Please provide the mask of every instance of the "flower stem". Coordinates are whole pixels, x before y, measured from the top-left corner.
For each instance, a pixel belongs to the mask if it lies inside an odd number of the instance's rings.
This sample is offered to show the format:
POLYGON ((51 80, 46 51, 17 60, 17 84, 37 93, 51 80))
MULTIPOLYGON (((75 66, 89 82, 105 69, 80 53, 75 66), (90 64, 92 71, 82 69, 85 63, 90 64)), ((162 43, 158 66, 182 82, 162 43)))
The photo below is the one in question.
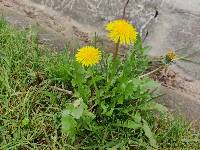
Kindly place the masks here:
POLYGON ((120 38, 116 44, 116 46, 114 50, 113 51, 113 57, 112 61, 114 62, 118 54, 119 48, 119 46, 120 38))
MULTIPOLYGON (((119 48, 120 38, 116 44, 116 47, 113 51, 113 61, 112 59, 113 63, 116 58, 118 54, 119 48)), ((127 5, 128 7, 129 0, 127 0, 123 9, 123 12, 122 19, 125 19, 126 11, 127 5)))
POLYGON ((152 74, 158 71, 163 68, 163 66, 159 66, 161 67, 155 69, 155 70, 149 72, 143 75, 139 76, 139 79, 143 78, 152 74))
POLYGON ((92 81, 94 86, 96 97, 97 95, 98 101, 100 97, 98 90, 98 89, 94 75, 95 75, 94 70, 92 73, 92 81))
POLYGON ((123 14, 122 19, 125 19, 126 11, 127 5, 128 7, 129 0, 127 0, 126 4, 125 5, 123 10, 123 14))

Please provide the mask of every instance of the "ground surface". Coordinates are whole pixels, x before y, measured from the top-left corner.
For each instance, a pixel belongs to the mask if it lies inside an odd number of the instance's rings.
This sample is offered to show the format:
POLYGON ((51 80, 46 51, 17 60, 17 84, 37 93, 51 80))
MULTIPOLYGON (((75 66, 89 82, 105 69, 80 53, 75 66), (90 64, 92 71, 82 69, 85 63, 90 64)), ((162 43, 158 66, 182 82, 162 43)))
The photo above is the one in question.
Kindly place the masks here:
MULTIPOLYGON (((199 130, 194 130, 191 126, 166 112, 166 108, 159 104, 155 104, 151 99, 150 93, 146 91, 147 86, 156 87, 151 81, 147 81, 140 83, 141 79, 133 83, 133 89, 136 85, 138 90, 131 89, 127 90, 128 93, 132 91, 133 99, 128 99, 134 104, 124 103, 125 108, 128 105, 126 109, 132 111, 128 115, 133 114, 132 112, 136 111, 138 115, 132 115, 129 117, 135 116, 133 122, 124 126, 115 126, 122 124, 115 119, 116 114, 111 117, 102 117, 95 111, 100 105, 94 105, 91 103, 96 96, 96 90, 91 85, 91 78, 88 78, 88 73, 79 73, 83 68, 75 62, 74 54, 70 55, 67 50, 59 52, 52 50, 41 44, 35 38, 35 33, 30 30, 23 32, 7 24, 5 21, 1 20, 0 25, 0 106, 0 149, 7 150, 19 150, 28 149, 32 150, 69 149, 104 149, 108 148, 115 149, 151 149, 150 145, 159 149, 199 149, 200 145, 199 138, 199 130), (68 119, 68 111, 74 116, 82 115, 81 100, 75 97, 81 97, 85 98, 85 105, 88 104, 88 108, 83 110, 88 110, 88 116, 74 120, 75 124, 68 119), (71 141, 73 135, 69 134, 69 127, 79 131, 75 143, 71 141), (84 127, 85 121, 90 124, 92 118, 94 123, 93 127, 88 132, 88 127, 80 129, 80 127, 84 127), (73 83, 81 84, 81 92, 73 83), (155 113, 152 109, 161 112, 158 117, 155 113), (85 78, 89 82, 84 82, 85 78), (72 96, 73 92, 77 93, 72 96), (140 128, 137 129, 139 124, 140 128)), ((131 75, 129 70, 127 81, 123 81, 122 86, 113 86, 114 88, 119 87, 114 95, 118 95, 124 82, 130 82, 130 79, 137 78, 138 74, 144 75, 143 69, 146 69, 147 64, 146 56, 141 55, 138 57, 141 49, 137 49, 132 61, 134 65, 128 65, 134 73, 131 75)), ((98 82, 97 90, 103 92, 106 88, 105 83, 110 87, 110 82, 98 82)), ((104 78, 106 73, 113 69, 109 68, 99 72, 101 74, 95 74, 96 79, 99 81, 98 76, 104 78)), ((108 93, 102 94, 101 103, 110 96, 110 90, 108 93)), ((175 76, 171 73, 170 77, 159 80, 164 84, 171 82, 166 80, 175 76)), ((116 102, 112 96, 110 102, 116 102)), ((115 76, 109 76, 115 80, 115 76)), ((120 120, 124 120, 120 115, 120 120)), ((118 80, 121 77, 117 75, 118 80)), ((123 68, 123 64, 119 68, 123 68)))
MULTIPOLYGON (((173 110, 180 110, 181 113, 185 113, 187 117, 195 120, 199 119, 200 113, 197 109, 193 109, 194 106, 200 109, 200 67, 199 63, 200 51, 199 49, 200 45, 200 12, 199 10, 200 4, 199 0, 165 0, 155 1, 144 0, 140 1, 131 1, 127 9, 127 18, 135 24, 143 37, 148 33, 146 43, 152 46, 152 50, 149 54, 156 57, 165 53, 168 48, 177 50, 177 53, 182 56, 187 56, 190 61, 178 61, 172 68, 176 74, 174 79, 172 88, 170 83, 165 86, 169 86, 174 90, 166 89, 162 91, 167 95, 161 99, 173 110)), ((104 35, 104 31, 101 26, 106 22, 121 16, 123 6, 122 4, 122 0, 103 1, 87 0, 82 1, 72 0, 59 0, 55 1, 49 0, 44 0, 40 1, 36 0, 28 1, 30 0, 1 0, 0 3, 1 12, 7 21, 15 25, 25 29, 33 25, 40 29, 39 38, 42 43, 46 43, 56 47, 62 49, 66 39, 77 39, 84 44, 87 43, 88 37, 92 35, 96 32, 101 35, 104 35)), ((76 42, 72 44, 77 44, 76 42)))

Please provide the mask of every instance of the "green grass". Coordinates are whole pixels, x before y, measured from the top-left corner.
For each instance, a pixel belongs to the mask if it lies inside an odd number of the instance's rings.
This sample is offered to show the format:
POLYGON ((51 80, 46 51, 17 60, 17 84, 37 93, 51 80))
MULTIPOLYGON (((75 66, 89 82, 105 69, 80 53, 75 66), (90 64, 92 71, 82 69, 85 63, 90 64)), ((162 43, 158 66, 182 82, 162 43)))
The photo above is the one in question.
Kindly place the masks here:
MULTIPOLYGON (((70 57, 66 51, 60 52, 57 53, 49 50, 41 45, 38 45, 33 33, 30 31, 23 32, 11 27, 1 20, 0 23, 0 142, 3 150, 21 150, 28 149, 32 150, 71 149, 105 149, 111 144, 112 146, 112 140, 118 138, 122 141, 129 141, 128 136, 134 133, 128 133, 123 130, 118 130, 119 133, 116 137, 114 131, 108 131, 109 128, 105 129, 104 133, 101 137, 93 138, 88 133, 84 133, 74 144, 70 144, 68 137, 62 133, 61 126, 61 113, 66 108, 67 102, 70 102, 71 98, 64 93, 52 90, 48 87, 51 85, 58 85, 67 89, 71 88, 69 85, 67 88, 65 83, 70 79, 66 76, 70 74, 71 61, 70 57), (113 134, 110 140, 110 143, 105 141, 106 134, 113 134), (99 139, 98 141, 93 139, 99 139)), ((183 121, 176 119, 172 119, 165 116, 161 116, 157 117, 157 124, 153 124, 153 131, 160 149, 200 149, 200 138, 197 131, 193 132, 189 125, 183 121)), ((145 141, 141 141, 131 145, 133 149, 146 149, 145 141)))

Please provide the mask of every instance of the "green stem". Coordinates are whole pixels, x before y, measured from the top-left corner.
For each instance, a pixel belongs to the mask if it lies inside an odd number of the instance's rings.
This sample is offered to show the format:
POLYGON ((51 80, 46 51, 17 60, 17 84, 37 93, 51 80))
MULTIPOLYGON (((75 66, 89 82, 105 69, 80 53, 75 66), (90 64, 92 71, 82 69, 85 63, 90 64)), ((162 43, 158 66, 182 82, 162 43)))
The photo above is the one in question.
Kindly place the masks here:
POLYGON ((97 33, 95 31, 94 43, 94 47, 97 48, 97 33))
POLYGON ((162 66, 158 67, 160 68, 156 68, 156 69, 149 72, 143 75, 139 76, 140 79, 150 75, 158 71, 164 67, 162 66))
POLYGON ((95 90, 96 95, 99 101, 100 96, 99 95, 98 88, 96 84, 96 82, 94 76, 94 72, 92 75, 92 80, 95 90))
POLYGON ((118 54, 119 48, 120 38, 116 44, 116 47, 113 51, 113 57, 112 61, 114 62, 118 54))

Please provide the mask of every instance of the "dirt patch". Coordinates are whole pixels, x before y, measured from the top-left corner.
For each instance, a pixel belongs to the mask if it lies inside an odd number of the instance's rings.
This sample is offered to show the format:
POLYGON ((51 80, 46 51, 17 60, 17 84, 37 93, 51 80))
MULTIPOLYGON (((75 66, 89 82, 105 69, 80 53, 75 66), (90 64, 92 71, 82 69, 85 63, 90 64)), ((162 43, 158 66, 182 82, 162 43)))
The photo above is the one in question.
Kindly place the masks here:
POLYGON ((151 73, 151 78, 152 78, 156 81, 157 81, 162 84, 161 85, 171 89, 176 90, 185 94, 191 95, 191 96, 200 102, 200 82, 199 80, 195 80, 189 79, 181 75, 175 71, 170 68, 171 67, 166 68, 163 66, 162 61, 159 60, 161 58, 155 58, 159 61, 153 61, 151 62, 151 66, 149 71, 151 71, 155 70, 160 67, 162 68, 160 69, 152 74, 151 73), (164 67, 161 67, 162 66, 164 67))

